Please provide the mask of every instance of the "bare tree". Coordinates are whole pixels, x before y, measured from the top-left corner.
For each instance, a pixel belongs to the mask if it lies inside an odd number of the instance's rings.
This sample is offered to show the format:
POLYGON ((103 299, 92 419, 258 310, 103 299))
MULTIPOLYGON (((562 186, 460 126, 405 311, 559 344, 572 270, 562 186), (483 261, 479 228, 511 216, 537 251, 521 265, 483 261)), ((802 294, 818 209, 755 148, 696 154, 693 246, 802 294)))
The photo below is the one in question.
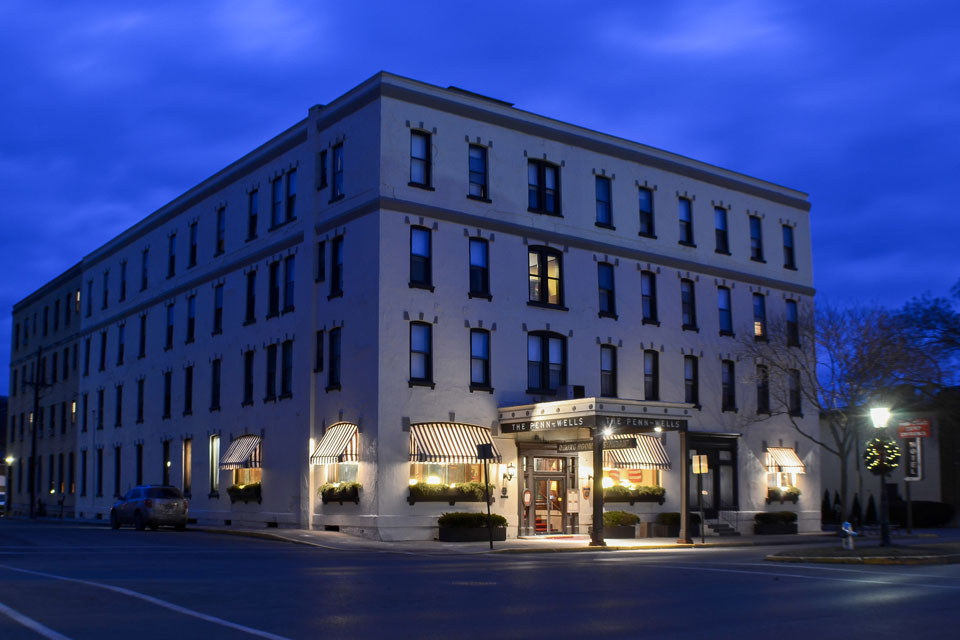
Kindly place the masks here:
POLYGON ((851 453, 858 459, 860 444, 859 431, 870 403, 878 401, 888 391, 904 385, 927 385, 939 381, 940 373, 936 358, 929 357, 892 314, 883 308, 862 306, 836 307, 822 304, 815 313, 801 312, 795 324, 779 317, 771 319, 764 328, 740 341, 740 355, 765 368, 770 399, 769 413, 744 417, 751 421, 765 420, 775 416, 786 416, 799 434, 838 458, 840 473, 840 496, 843 513, 847 513, 848 476, 851 453), (807 409, 816 411, 826 429, 817 434, 807 432, 799 419, 799 402, 807 409))

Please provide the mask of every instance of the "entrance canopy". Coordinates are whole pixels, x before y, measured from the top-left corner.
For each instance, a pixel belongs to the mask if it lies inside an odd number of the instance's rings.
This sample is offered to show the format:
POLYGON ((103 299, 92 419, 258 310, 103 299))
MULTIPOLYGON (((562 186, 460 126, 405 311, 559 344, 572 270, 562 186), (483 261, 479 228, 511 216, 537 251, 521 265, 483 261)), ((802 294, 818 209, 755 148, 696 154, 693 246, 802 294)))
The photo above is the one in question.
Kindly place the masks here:
POLYGON ((333 464, 345 462, 356 462, 358 458, 358 427, 354 423, 340 422, 332 425, 328 428, 310 457, 310 465, 316 465, 333 464))
POLYGON ((261 437, 254 435, 242 435, 233 440, 221 458, 219 468, 223 470, 254 468, 261 468, 261 437))
POLYGON ((805 467, 793 448, 779 447, 767 447, 766 461, 768 472, 775 473, 794 473, 805 474, 805 467))
POLYGON ((410 424, 410 462, 426 463, 471 464, 484 462, 477 458, 477 444, 489 444, 493 445, 494 462, 500 463, 502 458, 491 438, 490 430, 481 426, 458 423, 442 422, 410 424))
POLYGON ((610 437, 614 439, 621 438, 635 438, 637 444, 635 448, 620 449, 604 448, 604 468, 635 469, 668 470, 671 468, 671 463, 660 439, 652 436, 638 435, 632 436, 623 435, 610 437))
POLYGON ((689 416, 695 407, 691 404, 644 401, 610 398, 596 398, 592 397, 507 407, 498 409, 500 431, 504 434, 532 432, 542 433, 562 429, 602 429, 608 435, 646 433, 664 431, 678 431, 686 429, 689 416))

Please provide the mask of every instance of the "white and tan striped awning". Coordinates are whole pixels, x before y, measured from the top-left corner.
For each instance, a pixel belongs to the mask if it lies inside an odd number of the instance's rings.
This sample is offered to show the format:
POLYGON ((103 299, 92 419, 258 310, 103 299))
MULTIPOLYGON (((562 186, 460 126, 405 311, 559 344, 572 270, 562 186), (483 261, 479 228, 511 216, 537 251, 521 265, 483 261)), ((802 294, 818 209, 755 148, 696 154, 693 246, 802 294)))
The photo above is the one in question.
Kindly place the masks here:
POLYGON ((604 467, 618 469, 652 469, 667 470, 671 469, 671 463, 660 439, 656 437, 639 434, 620 434, 609 437, 610 439, 627 438, 636 438, 637 444, 636 448, 620 449, 604 449, 604 467))
POLYGON ((356 462, 358 458, 358 425, 346 422, 340 422, 332 425, 327 429, 310 458, 310 464, 315 465, 333 464, 345 462, 356 462))
POLYGON ((479 463, 484 462, 477 458, 477 444, 492 444, 494 456, 493 462, 501 463, 502 458, 491 438, 490 429, 475 425, 444 422, 446 423, 423 423, 410 425, 410 461, 415 462, 425 462, 458 464, 479 463))
POLYGON ((250 468, 261 468, 261 437, 254 435, 242 435, 234 439, 230 444, 227 450, 220 459, 219 469, 224 470, 250 468))
POLYGON ((766 463, 768 472, 775 473, 805 473, 805 467, 793 448, 779 447, 767 447, 766 463))

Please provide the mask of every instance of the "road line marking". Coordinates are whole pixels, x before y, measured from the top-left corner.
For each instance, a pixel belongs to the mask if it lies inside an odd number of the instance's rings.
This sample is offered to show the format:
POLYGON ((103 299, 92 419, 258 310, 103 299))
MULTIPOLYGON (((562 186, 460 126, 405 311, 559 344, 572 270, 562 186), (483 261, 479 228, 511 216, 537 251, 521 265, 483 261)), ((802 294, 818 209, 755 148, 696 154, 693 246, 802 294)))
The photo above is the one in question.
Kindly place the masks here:
POLYGON ((0 604, 0 613, 6 614, 10 618, 38 634, 49 640, 70 640, 70 638, 55 631, 1 603, 0 604))
MULTIPOLYGON (((957 580, 957 576, 930 574, 906 573, 891 571, 872 571, 864 569, 857 569, 843 568, 835 566, 827 566, 820 563, 795 563, 796 569, 804 569, 850 573, 859 573, 877 576, 879 575, 908 577, 917 578, 921 577, 942 579, 947 580, 957 580)), ((732 566, 741 566, 770 567, 768 563, 722 563, 732 566)))
POLYGON ((290 640, 289 638, 231 622, 227 620, 186 608, 154 597, 117 586, 47 573, 14 567, 7 565, 0 564, 0 568, 12 571, 96 587, 138 599, 186 615, 253 635, 272 640, 290 640))

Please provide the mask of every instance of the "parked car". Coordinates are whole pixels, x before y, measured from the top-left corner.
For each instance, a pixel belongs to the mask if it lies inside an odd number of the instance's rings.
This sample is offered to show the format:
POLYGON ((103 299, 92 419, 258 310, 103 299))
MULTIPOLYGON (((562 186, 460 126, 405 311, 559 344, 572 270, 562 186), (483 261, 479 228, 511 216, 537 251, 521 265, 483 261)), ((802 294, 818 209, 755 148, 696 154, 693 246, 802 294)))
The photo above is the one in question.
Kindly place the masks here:
POLYGON ((110 514, 111 527, 116 530, 123 524, 132 524, 138 531, 148 527, 155 529, 161 526, 172 526, 179 530, 185 529, 188 516, 188 502, 179 489, 173 486, 155 485, 140 485, 131 489, 112 506, 110 514))

